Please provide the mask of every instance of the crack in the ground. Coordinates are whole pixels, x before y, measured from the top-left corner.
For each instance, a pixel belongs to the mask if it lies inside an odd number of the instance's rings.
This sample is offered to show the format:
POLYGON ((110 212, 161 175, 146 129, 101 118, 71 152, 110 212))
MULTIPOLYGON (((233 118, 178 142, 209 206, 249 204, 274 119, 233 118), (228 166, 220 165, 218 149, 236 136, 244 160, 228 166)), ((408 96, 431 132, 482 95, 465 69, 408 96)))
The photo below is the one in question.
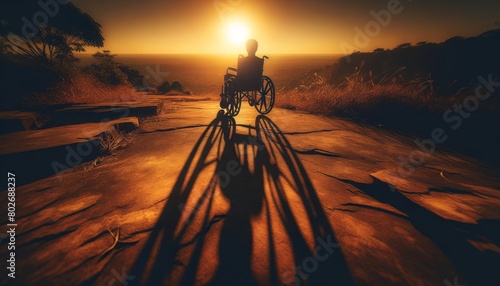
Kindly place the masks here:
POLYGON ((331 132, 339 130, 340 129, 324 129, 322 130, 318 130, 306 131, 298 132, 300 131, 294 132, 282 132, 282 134, 287 135, 302 135, 318 133, 324 133, 331 132))
MULTIPOLYGON (((118 209, 124 209, 128 207, 130 205, 127 205, 123 206, 119 206, 114 209, 111 210, 102 214, 102 215, 88 219, 78 224, 82 225, 96 220, 97 220, 101 219, 106 216, 113 213, 118 209)), ((130 238, 138 234, 144 233, 150 231, 155 228, 153 227, 155 226, 148 228, 128 233, 128 235, 130 238)), ((168 196, 154 203, 153 204, 141 209, 143 211, 145 211, 155 207, 157 205, 165 201, 170 197, 168 196)))
POLYGON ((212 218, 205 228, 203 229, 199 232, 190 240, 189 241, 178 245, 178 249, 181 249, 186 247, 192 244, 202 236, 208 233, 208 232, 214 224, 219 222, 223 220, 227 215, 226 214, 222 214, 220 215, 216 215, 213 217, 212 218))
POLYGON ((50 221, 28 230, 18 235, 20 237, 24 237, 36 232, 38 230, 51 225, 54 225, 59 222, 65 219, 75 215, 83 212, 91 208, 97 204, 97 202, 92 204, 88 206, 74 212, 65 215, 61 217, 54 221, 50 221))
MULTIPOLYGON (((319 173, 330 178, 343 182, 343 180, 339 178, 329 174, 325 173, 321 171, 316 171, 319 173)), ((348 191, 352 192, 349 188, 348 191)))
POLYGON ((433 192, 451 194, 458 194, 474 196, 482 198, 485 196, 492 198, 497 198, 493 196, 490 196, 487 194, 480 193, 480 194, 475 193, 471 191, 458 189, 450 188, 429 188, 429 194, 433 192))
POLYGON ((483 198, 488 195, 481 194, 477 194, 473 192, 465 190, 450 188, 446 188, 430 187, 427 191, 423 192, 406 191, 402 190, 398 190, 400 193, 408 195, 432 195, 433 192, 437 193, 465 195, 473 196, 481 198, 483 198))
MULTIPOLYGON (((341 157, 340 155, 335 153, 318 148, 309 149, 305 150, 301 150, 295 149, 290 146, 284 146, 287 148, 296 153, 306 155, 317 155, 321 156, 337 158, 341 157)), ((186 129, 190 129, 204 127, 208 127, 209 125, 198 124, 200 125, 194 125, 168 128, 164 129, 158 129, 150 131, 141 131, 141 134, 146 134, 160 132, 167 132, 181 130, 186 129)), ((315 130, 317 131, 300 132, 296 132, 282 133, 285 134, 292 135, 303 134, 307 134, 323 132, 331 132, 335 130, 315 130)), ((253 128, 248 125, 244 125, 240 124, 239 126, 250 128, 253 128)), ((269 140, 274 142, 274 140, 267 138, 269 140)))
POLYGON ((77 229, 77 226, 74 226, 68 230, 61 232, 50 234, 40 237, 35 238, 24 243, 19 245, 19 248, 21 248, 34 244, 38 242, 44 243, 64 236, 73 232, 77 229))
POLYGON ((50 187, 47 187, 33 191, 34 192, 42 192, 47 190, 51 188, 52 188, 52 186, 48 186, 50 187))
POLYGON ((98 240, 99 238, 107 236, 109 233, 109 232, 105 230, 103 231, 97 235, 94 236, 86 240, 78 246, 81 247, 85 245, 98 240))
MULTIPOLYGON (((16 218, 18 220, 35 214, 42 211, 47 208, 59 202, 64 199, 67 195, 68 194, 62 194, 62 195, 56 198, 52 201, 37 209, 31 212, 20 216, 16 218)), ((7 221, 5 221, 5 223, 6 225, 7 221)))
POLYGON ((317 148, 302 150, 295 149, 290 147, 287 147, 290 149, 295 152, 299 154, 308 155, 316 155, 328 157, 338 158, 342 157, 340 155, 329 151, 317 148))
POLYGON ((168 132, 186 129, 191 129, 203 127, 209 127, 209 125, 204 124, 201 124, 197 125, 192 125, 186 126, 174 127, 163 129, 157 129, 149 131, 140 130, 140 134, 146 134, 160 132, 168 132))
POLYGON ((358 211, 355 210, 342 208, 332 207, 326 207, 326 209, 334 211, 337 211, 335 210, 340 211, 347 212, 351 212, 353 213, 358 211))
POLYGON ((346 206, 350 206, 368 209, 378 211, 395 216, 403 219, 408 220, 408 217, 404 215, 399 214, 392 211, 391 211, 381 208, 368 205, 355 203, 344 203, 341 205, 346 206))
MULTIPOLYGON (((328 157, 337 158, 342 158, 342 156, 338 154, 325 150, 319 148, 315 148, 302 150, 296 149, 288 145, 284 145, 286 146, 281 146, 288 149, 292 151, 293 152, 304 155, 316 155, 328 157)), ((267 140, 272 142, 276 144, 282 144, 270 138, 267 138, 267 140)))

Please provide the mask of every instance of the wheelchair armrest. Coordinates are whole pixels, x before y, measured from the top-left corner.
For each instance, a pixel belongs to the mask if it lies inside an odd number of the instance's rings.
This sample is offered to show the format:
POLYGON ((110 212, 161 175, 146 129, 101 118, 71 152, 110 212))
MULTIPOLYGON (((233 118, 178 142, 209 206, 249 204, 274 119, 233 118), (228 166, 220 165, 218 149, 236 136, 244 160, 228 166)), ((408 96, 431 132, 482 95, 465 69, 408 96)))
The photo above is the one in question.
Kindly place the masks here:
POLYGON ((227 74, 230 72, 238 73, 237 72, 237 68, 232 67, 228 67, 226 71, 226 75, 227 74))

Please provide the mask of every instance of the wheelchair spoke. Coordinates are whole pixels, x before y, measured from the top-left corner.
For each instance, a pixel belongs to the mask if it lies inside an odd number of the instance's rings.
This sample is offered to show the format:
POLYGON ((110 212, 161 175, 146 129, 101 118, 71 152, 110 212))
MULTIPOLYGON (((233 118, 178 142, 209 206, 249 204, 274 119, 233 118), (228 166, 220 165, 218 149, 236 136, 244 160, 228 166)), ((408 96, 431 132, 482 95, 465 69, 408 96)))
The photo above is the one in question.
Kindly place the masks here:
POLYGON ((256 106, 255 106, 258 112, 262 114, 266 114, 270 112, 272 109, 274 102, 274 87, 272 82, 270 78, 269 78, 265 76, 262 78, 262 82, 260 90, 257 93, 258 98, 256 98, 256 106))
POLYGON ((269 82, 267 82, 264 90, 264 94, 266 94, 267 95, 270 91, 271 88, 269 82))

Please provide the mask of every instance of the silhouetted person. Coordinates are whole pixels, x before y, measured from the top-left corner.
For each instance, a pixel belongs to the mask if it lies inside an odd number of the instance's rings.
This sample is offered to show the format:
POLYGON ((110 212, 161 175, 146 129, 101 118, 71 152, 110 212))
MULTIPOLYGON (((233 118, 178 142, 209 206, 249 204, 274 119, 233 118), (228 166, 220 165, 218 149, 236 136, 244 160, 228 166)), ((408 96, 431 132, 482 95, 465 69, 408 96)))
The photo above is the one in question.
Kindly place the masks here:
POLYGON ((248 59, 252 59, 253 58, 254 60, 259 59, 260 61, 260 58, 256 56, 256 53, 258 49, 258 42, 254 39, 249 39, 246 43, 246 48, 248 55, 246 58, 248 59))
MULTIPOLYGON (((246 42, 247 57, 240 56, 238 59, 238 64, 237 69, 229 68, 224 78, 225 82, 235 75, 229 72, 236 72, 236 78, 231 84, 231 90, 224 93, 233 96, 235 91, 241 91, 258 90, 260 87, 262 76, 264 59, 255 56, 258 48, 258 43, 255 39, 251 39, 246 42)), ((220 104, 221 108, 226 108, 229 99, 224 97, 221 93, 221 102, 220 104)), ((252 106, 254 102, 251 102, 249 97, 249 102, 252 106)))
POLYGON ((256 56, 256 54, 258 47, 258 43, 255 39, 251 39, 246 42, 246 48, 248 55, 247 57, 242 57, 241 55, 238 61, 238 74, 241 75, 241 73, 251 73, 249 72, 259 73, 260 71, 260 64, 262 61, 262 59, 256 56))
POLYGON ((258 47, 258 43, 255 39, 251 39, 246 42, 246 47, 248 55, 247 57, 243 57, 238 59, 238 78, 241 80, 236 80, 242 90, 253 90, 260 87, 261 80, 263 67, 263 59, 256 56, 256 54, 258 47))

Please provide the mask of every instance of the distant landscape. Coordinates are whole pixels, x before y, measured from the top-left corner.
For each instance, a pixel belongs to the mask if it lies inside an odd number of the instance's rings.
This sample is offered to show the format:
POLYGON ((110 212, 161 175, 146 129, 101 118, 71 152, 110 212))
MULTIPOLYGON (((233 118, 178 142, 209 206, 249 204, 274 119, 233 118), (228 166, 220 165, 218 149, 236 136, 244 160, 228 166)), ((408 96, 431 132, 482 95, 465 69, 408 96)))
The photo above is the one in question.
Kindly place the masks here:
MULTIPOLYGON (((369 53, 355 52, 348 56, 332 55, 271 55, 265 64, 264 73, 272 78, 276 86, 278 107, 301 110, 320 115, 341 117, 425 137, 437 126, 460 127, 450 133, 450 139, 443 145, 496 165, 500 163, 500 130, 498 123, 500 119, 500 100, 498 84, 488 87, 489 97, 484 101, 479 101, 472 106, 474 115, 459 113, 462 105, 474 95, 477 87, 484 83, 500 79, 500 30, 493 30, 471 38, 454 37, 442 43, 404 43, 392 49, 378 49, 369 53)), ((109 51, 99 52, 93 55, 76 53, 74 60, 63 65, 45 64, 11 53, 6 48, 0 57, 2 73, 0 87, 2 91, 2 108, 6 110, 14 108, 28 110, 46 109, 51 105, 139 100, 138 91, 153 94, 182 94, 206 96, 214 101, 218 100, 224 74, 228 66, 236 66, 237 55, 116 55, 109 51)))
MULTIPOLYGON (((238 55, 166 55, 117 55, 116 62, 126 65, 138 70, 144 75, 152 75, 158 70, 163 79, 171 82, 178 80, 195 94, 219 93, 223 76, 228 66, 236 66, 236 63, 238 55)), ((324 68, 340 59, 343 55, 275 55, 267 54, 270 59, 266 61, 264 69, 264 74, 271 76, 279 89, 289 89, 296 86, 309 75, 324 68)), ((93 59, 91 54, 82 54, 77 57, 81 59, 79 65, 84 66, 90 64, 93 59)), ((151 84, 155 84, 153 79, 151 84)))
POLYGON ((276 285, 500 285, 500 17, 500 1, 409 0, 365 1, 250 1, 25 0, 0 2, 0 173, 4 175, 0 233, 0 254, 3 273, 0 285, 222 285, 235 286, 276 285))

